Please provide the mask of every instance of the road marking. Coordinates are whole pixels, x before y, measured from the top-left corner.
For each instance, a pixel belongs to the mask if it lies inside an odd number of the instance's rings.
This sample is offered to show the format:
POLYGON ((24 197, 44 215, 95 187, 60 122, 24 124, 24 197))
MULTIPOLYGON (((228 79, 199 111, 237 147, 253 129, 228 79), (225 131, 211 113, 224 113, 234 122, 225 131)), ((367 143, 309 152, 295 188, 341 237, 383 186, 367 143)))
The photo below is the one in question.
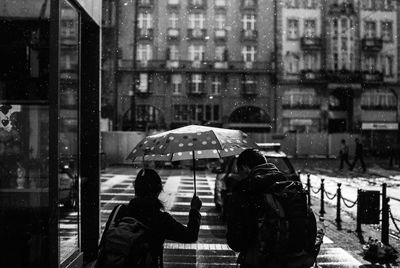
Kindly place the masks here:
MULTIPOLYGON (((175 196, 178 197, 184 197, 191 198, 193 195, 193 193, 179 193, 175 196)), ((211 195, 196 195, 201 199, 212 199, 215 198, 211 195)))
MULTIPOLYGON (((188 216, 189 214, 189 212, 173 211, 167 213, 171 213, 169 214, 176 216, 188 216)), ((200 212, 203 217, 212 217, 219 216, 219 213, 213 212, 200 212)), ((110 211, 111 213, 111 210, 110 211)))
MULTIPOLYGON (((188 207, 190 206, 190 202, 174 202, 174 205, 188 206, 188 207)), ((203 207, 212 207, 216 205, 214 203, 204 202, 202 204, 203 207)))
POLYGON ((226 227, 223 225, 200 225, 200 230, 226 230, 226 227))
POLYGON ((164 249, 182 249, 201 250, 206 250, 225 251, 231 251, 227 244, 221 244, 201 243, 186 244, 180 243, 164 243, 164 249))
POLYGON ((110 203, 113 204, 129 204, 130 201, 128 200, 129 201, 121 200, 101 200, 101 203, 104 204, 110 203))
POLYGON ((134 195, 134 193, 122 193, 111 192, 107 193, 101 193, 101 196, 124 196, 132 198, 134 195))

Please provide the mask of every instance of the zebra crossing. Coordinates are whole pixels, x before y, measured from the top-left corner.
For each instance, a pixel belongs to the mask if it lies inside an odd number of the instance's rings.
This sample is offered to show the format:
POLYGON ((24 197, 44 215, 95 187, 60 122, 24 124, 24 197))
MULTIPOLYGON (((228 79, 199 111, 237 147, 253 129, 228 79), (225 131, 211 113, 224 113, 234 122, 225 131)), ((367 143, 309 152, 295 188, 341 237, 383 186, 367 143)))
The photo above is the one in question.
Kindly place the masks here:
MULTIPOLYGON (((197 172, 197 193, 202 200, 203 206, 201 210, 202 218, 198 242, 191 244, 185 244, 172 241, 166 241, 164 248, 164 267, 168 268, 191 267, 213 268, 214 267, 235 267, 236 263, 237 255, 227 246, 225 238, 226 227, 220 220, 213 202, 213 190, 215 181, 213 177, 209 176, 204 172, 197 172)), ((193 192, 193 179, 189 172, 185 174, 178 170, 171 170, 164 176, 162 176, 164 187, 164 195, 169 199, 166 208, 171 215, 184 224, 186 224, 188 219, 188 213, 193 192)), ((101 222, 103 228, 115 204, 126 203, 134 196, 133 182, 135 177, 128 175, 124 175, 114 174, 118 177, 115 184, 110 183, 113 177, 103 173, 102 180, 102 184, 107 183, 107 187, 102 187, 101 200, 101 222)), ((358 267, 362 264, 346 251, 338 246, 328 238, 325 238, 321 251, 318 257, 318 267, 358 267)))

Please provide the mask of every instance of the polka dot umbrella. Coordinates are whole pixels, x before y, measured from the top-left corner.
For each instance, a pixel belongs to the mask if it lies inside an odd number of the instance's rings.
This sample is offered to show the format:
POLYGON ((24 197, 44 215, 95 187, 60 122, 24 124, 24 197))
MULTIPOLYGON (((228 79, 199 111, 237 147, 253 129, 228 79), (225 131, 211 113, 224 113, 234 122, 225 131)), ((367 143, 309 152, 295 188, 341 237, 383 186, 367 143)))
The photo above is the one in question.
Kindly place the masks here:
POLYGON ((140 141, 130 153, 126 159, 148 161, 166 161, 193 160, 194 182, 196 195, 196 188, 195 159, 221 158, 240 154, 244 150, 250 148, 258 148, 257 144, 245 133, 239 130, 210 127, 194 125, 187 126, 149 136, 140 141))

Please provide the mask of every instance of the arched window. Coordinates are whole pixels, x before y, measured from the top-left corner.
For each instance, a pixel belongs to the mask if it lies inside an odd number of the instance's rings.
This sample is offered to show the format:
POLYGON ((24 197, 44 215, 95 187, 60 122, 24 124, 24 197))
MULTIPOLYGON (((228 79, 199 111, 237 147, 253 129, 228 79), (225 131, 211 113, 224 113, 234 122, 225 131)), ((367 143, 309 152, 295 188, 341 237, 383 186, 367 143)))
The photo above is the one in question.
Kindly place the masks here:
POLYGON ((396 110, 397 108, 397 97, 391 90, 387 89, 373 89, 369 90, 366 90, 366 91, 362 93, 361 100, 361 108, 365 110, 396 110))
POLYGON ((284 109, 315 109, 320 107, 320 101, 316 93, 315 89, 310 88, 302 89, 294 88, 296 89, 291 89, 284 92, 282 100, 282 105, 284 109))

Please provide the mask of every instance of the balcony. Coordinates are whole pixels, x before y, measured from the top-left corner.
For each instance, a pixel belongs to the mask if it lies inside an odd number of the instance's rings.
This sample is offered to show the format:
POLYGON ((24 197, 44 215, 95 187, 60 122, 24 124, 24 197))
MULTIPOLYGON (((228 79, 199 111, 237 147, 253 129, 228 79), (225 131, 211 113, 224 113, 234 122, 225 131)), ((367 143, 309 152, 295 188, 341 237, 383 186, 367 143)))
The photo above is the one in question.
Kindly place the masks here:
POLYGON ((214 68, 217 69, 228 69, 228 62, 226 61, 217 61, 215 62, 214 63, 214 68))
POLYGON ((372 72, 368 71, 364 71, 362 74, 362 79, 364 83, 378 83, 383 81, 383 73, 379 71, 374 71, 372 72))
POLYGON ((154 4, 154 0, 138 0, 138 7, 141 8, 153 8, 154 4))
POLYGON ((168 0, 167 7, 170 8, 176 9, 180 7, 180 1, 178 0, 168 0))
POLYGON ((195 40, 199 40, 205 39, 205 38, 207 34, 207 30, 205 29, 199 29, 195 28, 197 29, 188 29, 187 32, 187 37, 190 39, 195 40))
POLYGON ((372 52, 378 52, 382 50, 383 42, 382 38, 363 38, 362 41, 362 49, 363 51, 372 52))
POLYGON ((323 82, 326 78, 325 73, 319 70, 302 70, 300 74, 300 78, 301 82, 305 83, 310 82, 323 82))
POLYGON ((242 81, 241 95, 245 97, 254 97, 258 95, 257 88, 257 84, 255 83, 247 83, 242 81))
POLYGON ((257 9, 257 0, 242 0, 241 3, 241 9, 244 10, 253 10, 257 9))
POLYGON ((139 27, 138 32, 138 39, 141 40, 153 40, 154 34, 154 33, 153 29, 140 29, 139 27))
POLYGON ((226 41, 227 39, 227 31, 224 29, 216 29, 214 33, 214 37, 215 41, 226 41))
POLYGON ((201 97, 205 95, 206 95, 205 88, 205 82, 199 83, 194 83, 190 82, 189 84, 189 88, 188 95, 196 97, 201 97))
POLYGON ((319 37, 302 37, 300 41, 301 49, 304 50, 320 50, 321 48, 321 38, 319 37))
POLYGON ((167 60, 166 65, 167 68, 171 69, 175 69, 180 67, 180 62, 177 60, 167 60))
POLYGON ((193 9, 200 10, 206 10, 207 6, 206 4, 206 0, 190 0, 188 4, 188 9, 193 10, 193 9))
MULTIPOLYGON (((143 90, 143 91, 139 89, 137 89, 135 93, 135 95, 142 98, 146 98, 153 94, 154 93, 150 90, 143 90)), ((150 88, 150 83, 149 86, 150 88)))
POLYGON ((332 15, 336 16, 345 15, 355 15, 356 13, 354 6, 352 3, 343 3, 337 4, 339 3, 333 3, 335 4, 331 4, 329 8, 329 14, 332 15))
POLYGON ((244 41, 256 41, 257 39, 257 34, 258 34, 256 30, 242 30, 241 33, 241 40, 244 41))
POLYGON ((178 40, 180 36, 180 30, 176 28, 168 28, 167 31, 167 36, 168 40, 178 40))
POLYGON ((327 79, 331 81, 333 83, 360 83, 362 80, 361 72, 357 71, 341 70, 333 71, 331 70, 327 72, 327 79))

